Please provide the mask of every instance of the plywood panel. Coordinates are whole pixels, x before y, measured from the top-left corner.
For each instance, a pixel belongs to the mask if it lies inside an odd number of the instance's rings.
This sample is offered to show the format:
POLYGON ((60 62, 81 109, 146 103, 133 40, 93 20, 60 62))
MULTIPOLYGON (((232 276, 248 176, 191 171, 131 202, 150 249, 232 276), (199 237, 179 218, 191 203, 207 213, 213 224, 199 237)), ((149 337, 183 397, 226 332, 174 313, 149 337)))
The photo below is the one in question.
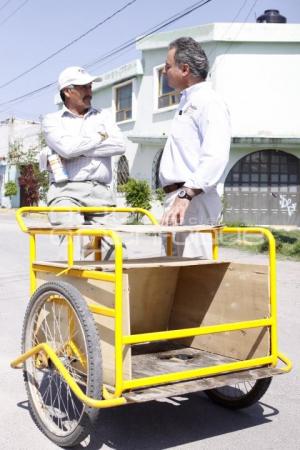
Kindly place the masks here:
POLYGON ((225 386, 229 384, 234 385, 241 383, 253 382, 254 380, 280 375, 286 373, 282 370, 277 368, 261 368, 257 369, 253 369, 245 371, 230 373, 224 375, 220 375, 193 380, 158 386, 123 393, 128 402, 143 402, 157 400, 163 398, 181 396, 186 394, 225 386))
MULTIPOLYGON (((269 316, 268 274, 268 267, 244 264, 224 263, 225 264, 188 267, 180 268, 174 303, 170 319, 170 329, 176 329, 220 324, 265 318, 269 316)), ((228 332, 195 337, 184 340, 186 345, 233 358, 242 359, 264 356, 269 353, 269 332, 265 329, 252 329, 232 332, 228 332)))
POLYGON ((131 269, 127 271, 129 278, 130 308, 131 334, 167 330, 171 310, 176 286, 179 267, 156 267, 154 268, 149 268, 131 269))
MULTIPOLYGON (((167 226, 149 224, 141 225, 132 225, 114 224, 110 224, 109 227, 110 230, 126 233, 137 234, 135 233, 144 234, 160 234, 165 233, 188 232, 205 232, 213 230, 220 230, 223 226, 196 225, 189 225, 167 226)), ((78 227, 70 226, 71 227, 61 226, 49 227, 49 225, 45 225, 41 224, 40 226, 27 226, 33 232, 40 230, 46 230, 50 232, 54 230, 67 229, 65 230, 95 229, 99 229, 106 230, 105 226, 99 227, 99 224, 90 226, 82 226, 78 227)))
MULTIPOLYGON (((220 264, 225 261, 218 261, 202 259, 197 257, 195 258, 180 257, 174 256, 165 256, 163 257, 156 257, 132 259, 127 259, 123 261, 123 269, 145 268, 158 267, 178 267, 195 265, 220 264)), ((110 272, 114 272, 115 268, 115 261, 112 260, 95 262, 93 261, 83 261, 75 261, 72 267, 81 270, 101 270, 110 272)), ((60 261, 36 261, 35 264, 42 266, 58 267, 66 270, 69 267, 67 261, 64 262, 60 261)))
MULTIPOLYGON (((71 284, 79 290, 88 303, 99 304, 109 307, 114 307, 114 284, 109 282, 99 280, 83 279, 72 277, 64 276, 57 278, 54 274, 41 272, 38 275, 38 285, 50 280, 57 281, 60 279, 71 284)), ((114 385, 115 380, 114 339, 114 318, 93 314, 96 323, 100 338, 102 356, 103 372, 103 380, 105 384, 114 385)), ((123 276, 123 334, 130 334, 129 311, 128 288, 128 277, 125 273, 123 276)), ((130 347, 125 347, 123 355, 123 372, 125 378, 131 379, 131 351, 130 347)))

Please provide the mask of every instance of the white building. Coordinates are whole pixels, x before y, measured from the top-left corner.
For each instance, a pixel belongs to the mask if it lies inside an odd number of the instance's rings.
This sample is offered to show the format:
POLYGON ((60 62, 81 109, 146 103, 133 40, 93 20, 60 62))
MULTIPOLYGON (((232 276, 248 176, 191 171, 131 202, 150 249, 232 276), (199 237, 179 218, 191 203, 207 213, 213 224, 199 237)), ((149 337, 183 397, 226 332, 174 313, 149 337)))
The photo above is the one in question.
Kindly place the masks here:
POLYGON ((18 179, 19 174, 14 166, 9 167, 7 163, 7 157, 10 148, 15 145, 20 145, 24 152, 39 145, 39 138, 41 130, 40 127, 40 123, 28 120, 18 119, 12 117, 0 122, 0 206, 5 207, 19 207, 22 203, 22 192, 19 188, 18 179), (5 188, 5 183, 8 181, 15 181, 18 187, 18 194, 11 198, 4 196, 5 188))
POLYGON ((103 108, 112 108, 119 126, 127 138, 127 161, 122 157, 118 165, 124 169, 119 171, 119 177, 126 176, 126 164, 128 161, 130 177, 148 180, 153 187, 158 187, 157 173, 160 157, 178 101, 178 95, 167 86, 161 72, 164 64, 168 43, 179 36, 191 36, 202 44, 210 62, 210 72, 209 79, 227 103, 231 114, 233 135, 230 160, 219 189, 225 193, 226 218, 230 221, 242 221, 248 224, 287 224, 300 225, 300 116, 299 112, 300 94, 300 24, 242 23, 217 23, 156 34, 141 41, 137 46, 142 52, 141 58, 102 75, 102 83, 95 83, 94 96, 94 105, 103 108))

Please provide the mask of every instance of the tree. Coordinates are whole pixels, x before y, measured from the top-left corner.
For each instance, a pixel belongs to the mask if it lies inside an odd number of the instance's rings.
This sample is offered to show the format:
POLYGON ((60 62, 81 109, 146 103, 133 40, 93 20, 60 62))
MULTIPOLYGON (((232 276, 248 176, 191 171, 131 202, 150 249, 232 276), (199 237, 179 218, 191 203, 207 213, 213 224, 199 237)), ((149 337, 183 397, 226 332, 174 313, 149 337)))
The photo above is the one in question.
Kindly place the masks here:
POLYGON ((49 180, 48 173, 40 171, 37 163, 37 159, 41 146, 44 143, 42 134, 39 136, 40 143, 37 147, 32 147, 27 150, 24 149, 21 141, 16 141, 9 146, 8 159, 8 164, 16 166, 20 173, 19 180, 19 184, 24 190, 24 205, 29 206, 38 205, 39 200, 44 200, 49 186, 49 180))

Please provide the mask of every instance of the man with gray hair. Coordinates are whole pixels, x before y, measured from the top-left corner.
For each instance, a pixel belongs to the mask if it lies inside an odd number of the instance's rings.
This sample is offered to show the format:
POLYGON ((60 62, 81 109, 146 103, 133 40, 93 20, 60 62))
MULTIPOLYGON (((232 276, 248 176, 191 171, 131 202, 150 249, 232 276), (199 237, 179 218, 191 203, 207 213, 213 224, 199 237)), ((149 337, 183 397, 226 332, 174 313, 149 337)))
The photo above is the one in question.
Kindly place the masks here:
MULTIPOLYGON (((181 92, 181 97, 179 105, 171 126, 170 133, 162 155, 160 167, 160 182, 166 194, 164 214, 161 223, 165 225, 213 225, 218 223, 222 209, 221 201, 217 191, 217 185, 223 173, 229 158, 230 142, 230 124, 229 115, 226 105, 206 80, 209 68, 207 56, 199 43, 190 37, 181 37, 170 43, 164 70, 169 86, 181 92)), ((177 255, 191 257, 198 256, 211 257, 211 246, 208 241, 211 237, 207 235, 177 233, 175 251, 177 255)))

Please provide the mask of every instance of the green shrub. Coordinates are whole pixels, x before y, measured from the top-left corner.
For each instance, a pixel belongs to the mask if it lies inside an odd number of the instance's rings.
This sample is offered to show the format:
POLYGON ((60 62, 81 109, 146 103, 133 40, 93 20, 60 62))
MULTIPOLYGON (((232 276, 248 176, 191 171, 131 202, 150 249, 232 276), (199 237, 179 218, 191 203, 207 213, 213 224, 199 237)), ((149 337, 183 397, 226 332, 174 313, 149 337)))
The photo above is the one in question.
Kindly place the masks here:
MULTIPOLYGON (((264 239, 263 243, 259 245, 258 249, 259 251, 260 252, 264 252, 268 251, 269 247, 269 245, 267 239, 264 239)), ((281 250, 283 246, 283 243, 279 240, 275 238, 276 248, 277 251, 281 250)))
POLYGON ((295 256, 300 257, 300 241, 299 241, 296 243, 290 248, 289 253, 291 256, 295 256))
MULTIPOLYGON (((277 255, 298 260, 300 259, 300 232, 298 229, 292 230, 287 230, 267 228, 269 229, 275 238, 277 255)), ((237 248, 248 251, 252 251, 260 253, 266 253, 269 249, 268 240, 260 235, 252 234, 254 235, 249 234, 246 239, 240 238, 239 233, 229 234, 224 234, 220 241, 220 245, 227 247, 237 248)))
POLYGON ((287 232, 279 230, 271 230, 274 237, 275 237, 276 241, 278 240, 279 242, 284 243, 295 244, 293 243, 297 242, 297 238, 293 236, 291 236, 289 232, 287 232))
MULTIPOLYGON (((291 235, 291 232, 286 231, 282 230, 276 230, 272 229, 269 231, 271 231, 275 239, 276 243, 276 250, 281 253, 285 255, 290 255, 291 253, 292 255, 291 250, 294 244, 298 241, 297 237, 291 235)), ((268 250, 268 244, 267 240, 263 240, 265 241, 259 246, 259 251, 264 252, 268 250)))
POLYGON ((163 189, 161 188, 157 188, 155 191, 155 196, 156 200, 160 202, 162 204, 164 203, 165 195, 166 195, 163 189))
POLYGON ((18 191, 16 183, 12 181, 8 181, 5 185, 4 187, 5 189, 4 195, 8 197, 11 197, 16 195, 18 191))
MULTIPOLYGON (((129 179, 127 183, 123 185, 123 191, 125 195, 126 206, 133 207, 142 208, 147 210, 151 210, 152 191, 147 181, 143 180, 129 179)), ((140 223, 141 219, 141 216, 138 212, 133 214, 134 217, 133 222, 136 223, 140 223)))

